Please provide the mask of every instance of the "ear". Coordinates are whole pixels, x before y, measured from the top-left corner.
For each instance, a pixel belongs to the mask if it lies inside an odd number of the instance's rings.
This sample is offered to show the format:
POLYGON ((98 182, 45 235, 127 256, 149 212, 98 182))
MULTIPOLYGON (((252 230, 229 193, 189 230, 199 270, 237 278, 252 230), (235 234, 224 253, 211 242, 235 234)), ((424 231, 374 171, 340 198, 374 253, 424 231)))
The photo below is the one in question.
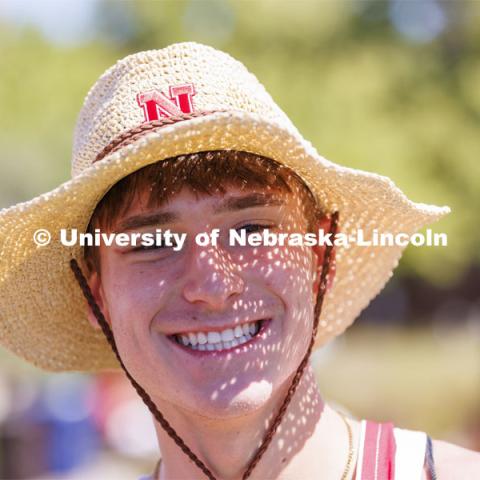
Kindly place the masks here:
MULTIPOLYGON (((316 245, 312 247, 314 254, 314 261, 315 273, 314 271, 315 278, 313 284, 313 292, 316 296, 318 292, 320 284, 323 263, 327 246, 325 245, 316 245)), ((330 290, 333 285, 336 272, 336 249, 334 245, 330 254, 330 265, 327 280, 326 291, 330 290)), ((331 227, 331 221, 330 217, 324 216, 319 221, 317 225, 317 230, 322 230, 325 232, 329 232, 331 227)))
MULTIPOLYGON (((104 299, 105 298, 102 286, 101 277, 98 272, 94 271, 87 280, 89 286, 95 301, 101 310, 108 324, 111 326, 108 310, 106 307, 106 303, 104 299)), ((88 318, 89 322, 95 330, 101 330, 99 323, 90 306, 88 306, 88 318)))

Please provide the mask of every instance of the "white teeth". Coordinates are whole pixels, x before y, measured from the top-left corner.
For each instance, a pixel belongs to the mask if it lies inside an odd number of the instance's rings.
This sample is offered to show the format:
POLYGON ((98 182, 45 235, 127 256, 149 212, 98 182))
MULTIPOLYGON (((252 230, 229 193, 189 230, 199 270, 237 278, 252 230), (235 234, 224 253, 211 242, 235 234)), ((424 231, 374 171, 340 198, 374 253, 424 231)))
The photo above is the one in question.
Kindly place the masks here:
POLYGON ((207 335, 208 341, 208 343, 215 344, 221 342, 222 339, 220 333, 216 332, 208 332, 208 337, 207 335))
POLYGON ((241 325, 237 325, 234 329, 230 328, 226 329, 221 332, 216 331, 206 332, 189 332, 185 334, 178 334, 174 336, 177 342, 192 349, 204 351, 206 350, 211 351, 217 350, 219 351, 235 347, 248 341, 257 334, 260 328, 260 321, 241 325))
POLYGON ((226 329, 228 330, 224 330, 221 334, 222 340, 224 342, 228 342, 234 339, 234 331, 231 329, 226 329))
POLYGON ((241 337, 243 334, 243 330, 241 326, 236 326, 234 332, 235 337, 241 337))

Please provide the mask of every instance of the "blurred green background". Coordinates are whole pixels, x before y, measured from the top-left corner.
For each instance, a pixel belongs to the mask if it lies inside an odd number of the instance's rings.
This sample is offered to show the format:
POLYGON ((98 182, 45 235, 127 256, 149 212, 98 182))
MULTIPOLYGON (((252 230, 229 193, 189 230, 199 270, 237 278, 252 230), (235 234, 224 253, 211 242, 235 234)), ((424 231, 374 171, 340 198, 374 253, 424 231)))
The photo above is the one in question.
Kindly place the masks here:
MULTIPOLYGON (((429 431, 432 436, 480 450, 480 145, 480 2, 427 0, 343 1, 228 1, 224 0, 130 1, 92 0, 68 1, 0 0, 0 209, 52 189, 69 178, 72 136, 75 120, 87 92, 99 76, 119 58, 136 51, 163 47, 174 42, 195 40, 225 50, 243 62, 256 75, 309 141, 327 158, 341 164, 389 176, 414 201, 451 206, 452 213, 432 228, 448 234, 448 247, 426 248, 408 247, 394 278, 383 292, 345 334, 314 356, 320 387, 326 399, 344 406, 357 417, 392 421, 402 427, 429 431)), ((0 352, 0 374, 9 379, 2 392, 11 398, 11 381, 20 389, 33 379, 41 386, 52 377, 34 370, 4 351, 0 352)), ((133 473, 150 465, 151 453, 132 454, 101 442, 94 448, 129 460, 133 473)), ((94 456, 84 463, 97 466, 104 457, 94 456)))

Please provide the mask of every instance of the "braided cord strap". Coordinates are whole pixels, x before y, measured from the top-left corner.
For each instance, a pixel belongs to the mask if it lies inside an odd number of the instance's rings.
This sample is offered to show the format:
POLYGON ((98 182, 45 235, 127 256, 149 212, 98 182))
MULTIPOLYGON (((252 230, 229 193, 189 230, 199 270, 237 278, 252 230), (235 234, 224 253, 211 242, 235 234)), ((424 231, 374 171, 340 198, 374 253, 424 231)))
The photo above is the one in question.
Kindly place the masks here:
MULTIPOLYGON (((87 281, 75 259, 70 259, 70 266, 81 289, 107 340, 125 374, 140 397, 154 417, 166 432, 181 449, 206 476, 210 480, 218 480, 208 468, 188 446, 169 423, 158 409, 149 395, 135 380, 127 370, 121 358, 115 343, 113 333, 104 316, 96 302, 87 281)), ((327 287, 328 274, 330 270, 333 245, 327 245, 323 261, 320 282, 315 309, 314 325, 310 342, 308 349, 294 376, 285 398, 263 441, 250 462, 241 480, 245 480, 249 477, 270 444, 272 439, 286 412, 288 406, 297 388, 307 364, 313 348, 318 327, 318 323, 327 287)), ((333 239, 337 231, 338 219, 338 212, 332 213, 330 232, 333 239)))
POLYGON ((159 423, 166 432, 189 458, 195 463, 210 480, 216 480, 213 474, 185 443, 157 408, 153 401, 146 391, 139 385, 127 370, 120 356, 110 327, 105 319, 103 314, 97 304, 86 280, 76 260, 71 258, 70 265, 81 288, 84 295, 102 330, 127 377, 142 400, 159 423))
MULTIPOLYGON (((314 325, 309 346, 307 351, 294 376, 285 398, 278 412, 263 441, 246 470, 242 478, 244 480, 248 478, 270 444, 272 439, 286 412, 286 410, 296 390, 307 365, 315 342, 319 319, 327 286, 328 275, 331 264, 331 254, 333 247, 332 245, 327 245, 323 261, 319 288, 314 313, 315 311, 314 325)), ((338 223, 338 212, 333 212, 331 220, 331 225, 330 229, 331 237, 335 239, 338 223)))
POLYGON ((433 448, 431 436, 427 435, 426 453, 425 458, 425 462, 427 466, 429 476, 429 480, 437 480, 437 476, 435 466, 433 455, 433 448))
POLYGON ((163 127, 171 125, 176 123, 210 115, 214 113, 224 113, 228 110, 211 110, 207 111, 203 111, 186 113, 179 115, 167 117, 157 120, 146 122, 132 129, 127 130, 113 140, 101 150, 94 160, 93 163, 100 161, 106 156, 124 147, 133 143, 140 138, 147 134, 163 127))

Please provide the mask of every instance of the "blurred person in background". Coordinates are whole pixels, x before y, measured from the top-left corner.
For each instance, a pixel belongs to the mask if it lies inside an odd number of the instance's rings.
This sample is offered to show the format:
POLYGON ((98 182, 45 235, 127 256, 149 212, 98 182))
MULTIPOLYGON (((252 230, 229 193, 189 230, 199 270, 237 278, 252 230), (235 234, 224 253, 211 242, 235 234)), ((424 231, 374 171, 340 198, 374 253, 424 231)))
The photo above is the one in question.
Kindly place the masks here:
POLYGON ((74 144, 73 179, 50 193, 0 212, 2 342, 7 348, 43 369, 55 371, 100 371, 121 366, 154 417, 163 460, 152 477, 163 478, 372 478, 372 470, 385 479, 435 478, 470 478, 480 475, 479 454, 439 441, 432 442, 429 435, 371 421, 348 418, 326 404, 319 393, 309 361, 311 352, 343 332, 386 283, 402 252, 402 247, 229 247, 222 236, 219 246, 200 246, 188 241, 178 252, 171 247, 67 247, 59 244, 59 228, 87 231, 147 233, 160 226, 191 238, 204 231, 235 229, 253 233, 269 229, 285 232, 311 231, 352 232, 357 229, 413 233, 447 213, 449 209, 413 203, 386 178, 339 166, 321 157, 303 138, 253 75, 228 55, 198 44, 187 43, 126 57, 105 73, 90 91, 78 119, 74 144), (41 245, 32 242, 32 234, 44 228, 53 234, 51 241, 41 245))

